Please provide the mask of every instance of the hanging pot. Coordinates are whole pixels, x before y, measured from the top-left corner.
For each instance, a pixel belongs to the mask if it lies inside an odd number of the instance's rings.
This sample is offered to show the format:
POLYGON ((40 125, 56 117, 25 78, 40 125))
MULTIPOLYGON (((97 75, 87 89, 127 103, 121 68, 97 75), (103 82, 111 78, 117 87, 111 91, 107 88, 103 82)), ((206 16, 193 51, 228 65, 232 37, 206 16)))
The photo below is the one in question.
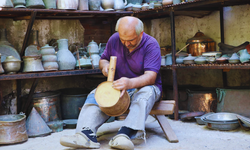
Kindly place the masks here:
POLYGON ((193 38, 188 39, 186 44, 189 44, 187 48, 187 52, 193 56, 197 56, 202 55, 203 52, 216 51, 216 44, 214 40, 206 36, 202 32, 198 31, 193 38))

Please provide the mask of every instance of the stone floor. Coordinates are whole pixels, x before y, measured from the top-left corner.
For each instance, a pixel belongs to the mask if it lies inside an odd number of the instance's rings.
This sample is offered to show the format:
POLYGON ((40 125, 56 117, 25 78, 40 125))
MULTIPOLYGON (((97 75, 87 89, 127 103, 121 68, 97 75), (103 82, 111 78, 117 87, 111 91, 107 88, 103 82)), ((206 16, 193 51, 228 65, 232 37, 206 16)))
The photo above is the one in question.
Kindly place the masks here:
MULTIPOLYGON (((166 140, 165 136, 160 127, 158 123, 153 117, 149 117, 147 121, 146 128, 147 133, 146 136, 146 143, 142 140, 138 139, 134 139, 133 141, 135 145, 135 150, 250 150, 250 131, 246 131, 240 128, 230 131, 222 131, 212 130, 203 125, 199 125, 194 122, 188 122, 176 121, 169 119, 169 122, 176 134, 179 140, 179 143, 170 143, 166 140)), ((0 146, 0 150, 68 150, 72 149, 60 145, 59 141, 61 136, 74 134, 75 130, 73 129, 66 129, 61 132, 53 133, 50 135, 43 137, 30 138, 25 142, 20 144, 8 145, 4 145, 0 146)), ((113 122, 104 124, 98 131, 99 136, 98 140, 101 144, 100 150, 109 150, 110 148, 108 144, 109 140, 116 134, 116 132, 122 124, 122 121, 115 121, 113 122)))

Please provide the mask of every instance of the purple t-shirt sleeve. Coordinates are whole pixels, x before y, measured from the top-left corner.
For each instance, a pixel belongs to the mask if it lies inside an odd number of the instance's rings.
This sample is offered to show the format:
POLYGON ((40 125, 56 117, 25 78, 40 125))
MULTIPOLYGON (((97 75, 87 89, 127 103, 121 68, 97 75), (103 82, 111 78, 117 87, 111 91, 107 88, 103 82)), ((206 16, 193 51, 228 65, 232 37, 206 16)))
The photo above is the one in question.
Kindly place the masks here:
POLYGON ((151 38, 152 39, 148 39, 150 40, 150 44, 147 45, 146 50, 146 54, 144 60, 144 71, 153 71, 157 73, 159 73, 159 72, 161 65, 161 59, 160 48, 156 40, 151 38))
POLYGON ((101 57, 101 59, 104 59, 109 61, 110 59, 111 53, 110 55, 112 47, 112 46, 115 41, 116 41, 115 38, 116 37, 114 33, 109 39, 106 45, 106 47, 101 57))

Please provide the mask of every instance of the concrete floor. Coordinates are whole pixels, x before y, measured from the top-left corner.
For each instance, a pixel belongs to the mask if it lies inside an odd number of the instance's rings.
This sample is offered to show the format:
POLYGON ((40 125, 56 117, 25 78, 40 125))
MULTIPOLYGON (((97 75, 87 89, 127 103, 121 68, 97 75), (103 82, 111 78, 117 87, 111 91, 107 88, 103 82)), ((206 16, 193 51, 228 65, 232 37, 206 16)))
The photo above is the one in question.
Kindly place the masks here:
MULTIPOLYGON (((157 121, 152 117, 149 117, 146 124, 146 129, 147 133, 146 138, 146 143, 142 140, 137 139, 133 140, 135 146, 135 150, 250 150, 250 131, 246 131, 240 128, 232 131, 223 131, 211 130, 203 125, 199 125, 194 122, 188 122, 176 121, 169 119, 169 122, 176 134, 179 140, 179 143, 170 143, 166 140, 165 136, 160 127, 157 121)), ((59 141, 61 136, 74 134, 75 130, 73 129, 66 129, 61 132, 53 133, 50 135, 43 137, 30 138, 25 142, 20 144, 8 145, 0 146, 0 150, 70 150, 72 149, 60 145, 59 141)), ((108 144, 109 140, 115 135, 118 128, 122 125, 122 121, 116 121, 104 124, 98 131, 98 135, 102 135, 97 139, 101 144, 100 150, 109 150, 110 148, 108 144)))

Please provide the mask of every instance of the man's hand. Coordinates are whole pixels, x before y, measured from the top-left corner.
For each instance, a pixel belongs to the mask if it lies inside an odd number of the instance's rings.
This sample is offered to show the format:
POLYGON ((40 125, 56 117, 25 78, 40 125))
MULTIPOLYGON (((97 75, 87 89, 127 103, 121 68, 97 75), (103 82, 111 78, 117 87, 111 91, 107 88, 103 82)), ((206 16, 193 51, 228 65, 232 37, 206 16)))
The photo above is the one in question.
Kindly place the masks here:
POLYGON ((123 77, 113 82, 113 86, 112 84, 113 88, 114 88, 118 90, 125 90, 129 89, 130 83, 130 82, 129 78, 123 77))
POLYGON ((114 89, 121 90, 122 91, 120 97, 122 97, 127 89, 129 89, 130 85, 130 81, 129 78, 123 77, 113 82, 113 85, 112 85, 114 89))
POLYGON ((108 77, 109 64, 107 65, 105 65, 102 70, 102 74, 107 77, 108 77))

